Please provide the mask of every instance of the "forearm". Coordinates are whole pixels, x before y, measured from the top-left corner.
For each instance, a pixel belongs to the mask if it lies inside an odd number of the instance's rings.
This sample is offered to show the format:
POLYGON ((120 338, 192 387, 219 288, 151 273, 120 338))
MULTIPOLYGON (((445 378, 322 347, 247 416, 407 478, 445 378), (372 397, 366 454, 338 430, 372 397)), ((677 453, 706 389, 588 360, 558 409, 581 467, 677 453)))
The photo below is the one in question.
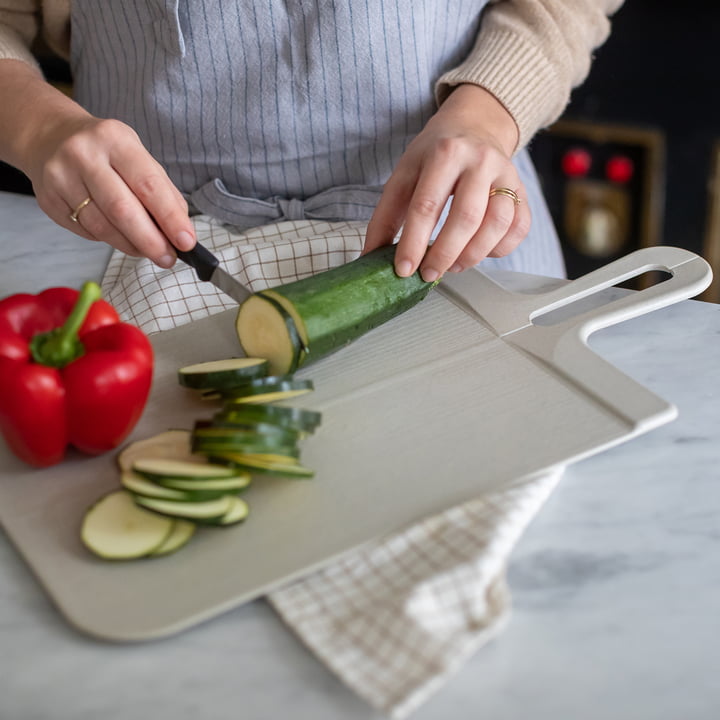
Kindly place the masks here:
POLYGON ((492 93, 514 118, 519 130, 518 148, 524 146, 539 129, 548 125, 558 118, 566 106, 572 89, 581 83, 588 74, 593 51, 605 41, 609 33, 609 16, 619 8, 624 0, 499 0, 489 5, 483 16, 482 25, 474 49, 463 63, 441 77, 436 88, 438 101, 443 103, 454 86, 463 83, 477 84, 492 93))
POLYGON ((39 70, 23 61, 17 60, 0 60, 0 149, 0 159, 29 174, 31 170, 31 150, 40 144, 56 123, 75 119, 79 122, 89 119, 88 113, 70 98, 46 82, 39 70))

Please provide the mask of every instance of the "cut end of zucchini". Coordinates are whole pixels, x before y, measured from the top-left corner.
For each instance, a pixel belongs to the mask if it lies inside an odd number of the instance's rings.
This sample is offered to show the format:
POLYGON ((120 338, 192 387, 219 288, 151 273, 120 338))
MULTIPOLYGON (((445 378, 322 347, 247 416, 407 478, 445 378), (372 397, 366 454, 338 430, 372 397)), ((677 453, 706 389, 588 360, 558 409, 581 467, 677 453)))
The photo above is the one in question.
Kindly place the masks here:
POLYGON ((244 384, 251 380, 266 376, 269 371, 269 361, 263 358, 249 357, 245 358, 236 358, 200 363, 183 367, 178 372, 178 378, 180 385, 194 389, 219 389, 236 387, 244 384))
POLYGON ((265 358, 269 361, 271 374, 286 374, 295 372, 304 362, 307 352, 307 333, 301 318, 293 306, 287 299, 270 290, 250 296, 241 306, 237 314, 236 326, 237 334, 244 351, 248 356, 265 358))
POLYGON ((130 493, 124 490, 119 490, 106 495, 87 510, 84 517, 81 530, 81 539, 84 545, 97 556, 110 560, 130 560, 151 555, 160 548, 170 537, 174 528, 174 521, 139 507, 130 493))

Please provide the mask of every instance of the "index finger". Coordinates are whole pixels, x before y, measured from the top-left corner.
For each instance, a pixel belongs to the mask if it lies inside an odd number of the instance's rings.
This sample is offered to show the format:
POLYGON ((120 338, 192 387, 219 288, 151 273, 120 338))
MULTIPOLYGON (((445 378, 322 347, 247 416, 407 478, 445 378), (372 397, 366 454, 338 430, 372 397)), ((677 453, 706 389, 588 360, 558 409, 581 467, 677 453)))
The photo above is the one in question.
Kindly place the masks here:
POLYGON ((195 245, 195 233, 193 224, 189 217, 187 203, 160 164, 148 154, 141 162, 130 162, 126 156, 112 165, 155 222, 160 231, 175 248, 182 250, 189 250, 195 245))

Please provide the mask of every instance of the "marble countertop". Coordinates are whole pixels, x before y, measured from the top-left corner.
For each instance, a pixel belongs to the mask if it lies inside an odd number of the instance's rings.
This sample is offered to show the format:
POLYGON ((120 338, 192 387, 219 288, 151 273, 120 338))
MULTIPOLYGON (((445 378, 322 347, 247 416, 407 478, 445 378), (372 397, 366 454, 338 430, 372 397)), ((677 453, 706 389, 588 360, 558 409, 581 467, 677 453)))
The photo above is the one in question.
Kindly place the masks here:
MULTIPOLYGON (((449 683, 411 717, 417 720, 524 719, 703 720, 717 717, 720 700, 720 402, 720 306, 687 301, 593 335, 591 345, 601 355, 680 409, 677 421, 574 465, 516 546, 507 574, 515 605, 511 621, 501 636, 476 654, 449 683)), ((108 645, 80 635, 60 617, 9 541, 0 532, 0 717, 4 720, 118 720, 132 718, 226 720, 294 717, 298 720, 372 720, 380 717, 346 688, 308 652, 263 601, 255 601, 175 637, 137 645, 108 645)), ((100 278, 109 254, 106 247, 90 243, 56 227, 38 211, 33 199, 0 193, 0 296, 62 284, 78 286, 88 278, 100 278)))

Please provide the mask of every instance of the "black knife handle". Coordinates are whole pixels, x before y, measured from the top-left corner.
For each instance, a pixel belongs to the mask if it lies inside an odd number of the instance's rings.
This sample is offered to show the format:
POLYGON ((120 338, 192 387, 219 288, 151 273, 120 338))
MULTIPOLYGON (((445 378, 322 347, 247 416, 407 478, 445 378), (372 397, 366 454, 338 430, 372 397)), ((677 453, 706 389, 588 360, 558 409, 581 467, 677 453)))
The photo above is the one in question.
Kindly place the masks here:
POLYGON ((214 271, 219 264, 219 260, 205 247, 201 243, 197 242, 191 250, 187 251, 176 250, 177 257, 195 269, 198 278, 202 281, 209 281, 214 271))

